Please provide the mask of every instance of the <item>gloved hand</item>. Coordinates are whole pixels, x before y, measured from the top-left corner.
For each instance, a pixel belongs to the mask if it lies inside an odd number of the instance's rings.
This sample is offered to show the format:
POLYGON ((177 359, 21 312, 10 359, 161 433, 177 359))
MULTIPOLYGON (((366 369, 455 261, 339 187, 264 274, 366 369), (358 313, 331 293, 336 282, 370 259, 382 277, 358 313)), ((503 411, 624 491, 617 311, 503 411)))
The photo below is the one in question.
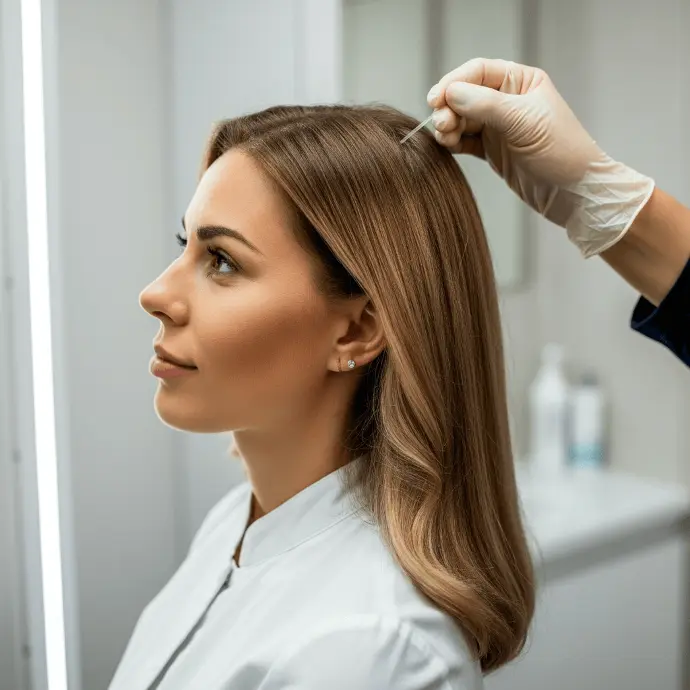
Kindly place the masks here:
POLYGON ((544 217, 565 228, 570 239, 586 257, 600 253, 621 239, 652 194, 654 181, 606 155, 585 130, 543 70, 508 61, 478 58, 467 62, 444 76, 429 92, 428 102, 435 110, 433 119, 437 141, 455 153, 468 153, 485 159, 491 166, 524 201, 544 217))

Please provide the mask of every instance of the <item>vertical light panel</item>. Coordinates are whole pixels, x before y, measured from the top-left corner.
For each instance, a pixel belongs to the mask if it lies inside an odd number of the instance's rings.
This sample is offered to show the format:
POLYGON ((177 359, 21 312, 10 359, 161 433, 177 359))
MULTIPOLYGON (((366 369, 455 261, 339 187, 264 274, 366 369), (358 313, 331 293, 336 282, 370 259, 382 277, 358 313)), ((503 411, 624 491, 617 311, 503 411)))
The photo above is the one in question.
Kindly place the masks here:
POLYGON ((21 0, 24 135, 25 153, 27 236, 29 264, 29 284, 35 439, 39 517, 42 592, 43 598, 46 662, 49 690, 67 690, 67 681, 61 557, 53 380, 47 214, 46 164, 43 83, 43 62, 40 0, 21 0))

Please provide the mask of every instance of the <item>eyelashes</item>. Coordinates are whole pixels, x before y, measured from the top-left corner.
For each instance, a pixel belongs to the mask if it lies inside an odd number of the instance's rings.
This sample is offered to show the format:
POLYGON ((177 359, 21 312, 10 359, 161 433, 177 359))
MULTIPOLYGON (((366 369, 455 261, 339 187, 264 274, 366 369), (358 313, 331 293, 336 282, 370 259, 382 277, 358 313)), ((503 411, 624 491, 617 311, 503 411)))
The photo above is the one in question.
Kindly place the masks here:
MULTIPOLYGON (((208 277, 215 275, 222 277, 228 277, 240 272, 240 268, 236 262, 229 257, 226 253, 214 246, 210 245, 207 248, 207 252, 214 260, 210 262, 211 267, 207 273, 208 277), (220 270, 215 266, 219 266, 223 263, 232 270, 229 272, 225 272, 220 270)), ((179 246, 183 249, 187 246, 187 239, 182 237, 180 233, 176 233, 175 237, 179 246)))

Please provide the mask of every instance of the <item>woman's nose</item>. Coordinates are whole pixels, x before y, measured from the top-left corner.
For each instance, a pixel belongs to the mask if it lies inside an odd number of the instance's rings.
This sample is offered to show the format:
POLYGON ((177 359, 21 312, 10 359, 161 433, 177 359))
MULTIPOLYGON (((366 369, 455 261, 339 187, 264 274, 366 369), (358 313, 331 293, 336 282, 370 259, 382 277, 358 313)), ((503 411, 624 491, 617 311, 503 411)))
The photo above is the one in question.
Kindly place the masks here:
POLYGON ((181 286, 173 280, 170 268, 154 281, 144 288, 139 297, 140 306, 151 315, 162 320, 166 318, 178 325, 182 324, 188 319, 189 307, 187 294, 181 290, 181 286))

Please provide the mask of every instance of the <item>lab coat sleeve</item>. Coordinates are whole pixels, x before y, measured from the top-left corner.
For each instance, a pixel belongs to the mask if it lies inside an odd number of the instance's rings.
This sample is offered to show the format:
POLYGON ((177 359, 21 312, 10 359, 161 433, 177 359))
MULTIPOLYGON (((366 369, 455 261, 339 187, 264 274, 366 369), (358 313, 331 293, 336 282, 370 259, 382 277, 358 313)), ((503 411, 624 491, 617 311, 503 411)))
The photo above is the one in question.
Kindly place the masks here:
POLYGON ((690 365, 690 260, 672 288, 662 302, 656 307, 643 297, 638 301, 631 319, 631 327, 638 332, 664 345, 689 367, 690 365))
POLYGON ((367 620, 336 624, 291 647, 273 662, 258 690, 372 690, 474 690, 476 678, 470 661, 468 684, 464 684, 441 656, 435 652, 426 638, 404 621, 379 619, 375 621, 367 620))

